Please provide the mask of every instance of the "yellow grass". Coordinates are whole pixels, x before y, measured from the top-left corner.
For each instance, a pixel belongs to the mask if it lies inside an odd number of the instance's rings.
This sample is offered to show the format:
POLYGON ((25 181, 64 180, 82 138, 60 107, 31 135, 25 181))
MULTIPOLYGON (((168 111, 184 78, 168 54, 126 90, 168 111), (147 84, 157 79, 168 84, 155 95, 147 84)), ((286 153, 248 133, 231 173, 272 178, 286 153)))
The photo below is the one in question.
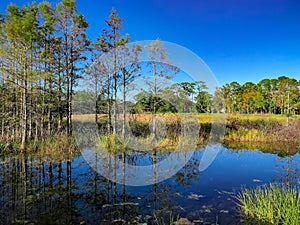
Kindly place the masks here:
MULTIPOLYGON (((95 114, 79 114, 77 115, 72 115, 72 119, 73 121, 82 122, 95 122, 95 114)), ((98 116, 99 122, 102 119, 106 118, 107 116, 103 114, 99 115, 98 116)))
MULTIPOLYGON (((246 120, 251 121, 263 120, 270 121, 286 122, 288 117, 280 115, 260 114, 253 114, 249 115, 243 114, 234 114, 230 115, 222 114, 198 114, 198 119, 199 123, 223 122, 227 119, 237 119, 240 121, 246 120)), ((163 120, 163 122, 170 123, 179 122, 184 117, 192 117, 195 115, 185 114, 156 114, 157 117, 163 120)), ((144 123, 148 123, 153 119, 153 114, 147 113, 142 114, 131 114, 127 115, 128 120, 144 123)), ((73 115, 72 118, 74 121, 85 122, 95 122, 95 114, 81 114, 79 115, 73 115)), ((107 118, 107 115, 101 113, 98 117, 99 121, 103 120, 103 119, 107 118)), ((122 118, 121 113, 117 117, 122 118)), ((290 118, 291 121, 296 118, 290 118)))

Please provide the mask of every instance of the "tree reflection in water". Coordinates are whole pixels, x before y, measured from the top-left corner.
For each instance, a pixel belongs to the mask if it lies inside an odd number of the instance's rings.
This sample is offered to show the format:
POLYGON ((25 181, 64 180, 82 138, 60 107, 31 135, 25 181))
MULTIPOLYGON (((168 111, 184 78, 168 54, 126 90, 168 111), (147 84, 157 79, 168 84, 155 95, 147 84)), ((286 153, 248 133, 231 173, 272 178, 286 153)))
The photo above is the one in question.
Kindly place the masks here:
MULTIPOLYGON (((86 163, 82 156, 57 160, 37 155, 20 156, 14 157, 10 156, 2 157, 0 161, 0 224, 134 224, 145 223, 154 224, 154 216, 161 218, 166 222, 172 218, 185 217, 197 224, 213 224, 217 221, 221 224, 240 224, 240 219, 233 196, 239 191, 242 185, 249 186, 262 185, 253 183, 253 178, 261 178, 265 184, 274 181, 278 181, 284 183, 288 178, 288 182, 296 182, 299 178, 299 165, 300 159, 299 155, 291 156, 284 158, 277 154, 269 154, 256 151, 249 151, 229 150, 224 148, 208 171, 199 172, 198 168, 203 151, 199 149, 179 172, 167 180, 153 185, 135 187, 123 185, 116 183, 117 171, 116 159, 120 159, 124 164, 139 165, 147 165, 158 162, 167 156, 168 152, 155 151, 151 153, 135 154, 121 153, 110 156, 109 165, 113 177, 112 182, 99 174, 86 163)), ((126 179, 126 167, 124 167, 122 177, 126 179)), ((100 152, 95 155, 95 161, 99 156, 100 152)), ((156 176, 156 169, 154 169, 154 180, 156 176)))

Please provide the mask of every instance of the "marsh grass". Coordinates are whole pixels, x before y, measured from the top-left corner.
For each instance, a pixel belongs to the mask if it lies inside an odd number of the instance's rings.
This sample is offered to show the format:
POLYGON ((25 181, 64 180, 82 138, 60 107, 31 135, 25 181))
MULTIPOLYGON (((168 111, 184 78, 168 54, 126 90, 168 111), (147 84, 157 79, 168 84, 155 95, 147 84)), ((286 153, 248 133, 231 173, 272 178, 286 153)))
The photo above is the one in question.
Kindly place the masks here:
POLYGON ((265 134, 261 131, 257 129, 253 129, 241 128, 237 130, 226 130, 225 140, 228 141, 248 142, 262 142, 266 141, 266 139, 265 134))
POLYGON ((114 151, 114 152, 123 151, 127 150, 127 146, 119 140, 117 136, 113 134, 109 134, 111 135, 101 135, 97 144, 97 148, 100 149, 105 149, 111 152, 114 151))
POLYGON ((76 143, 73 137, 69 137, 68 135, 64 134, 56 134, 54 135, 46 138, 42 140, 33 140, 28 142, 26 146, 26 154, 36 155, 39 157, 47 157, 48 160, 61 161, 72 160, 72 159, 80 154, 77 147, 76 143))
MULTIPOLYGON (((199 133, 195 132, 195 137, 197 138, 198 146, 204 146, 210 141, 212 134, 212 128, 217 131, 219 126, 221 131, 226 119, 226 125, 225 136, 222 132, 220 137, 216 137, 219 143, 225 141, 222 143, 234 143, 273 144, 282 143, 295 146, 300 145, 300 123, 299 118, 291 117, 287 120, 287 117, 282 115, 265 115, 261 114, 251 115, 247 115, 201 114, 197 115, 181 114, 157 114, 163 129, 157 129, 161 131, 160 140, 156 148, 160 149, 165 148, 169 149, 183 146, 184 148, 188 148, 196 140, 182 136, 182 129, 186 123, 198 123, 199 128, 199 133)), ((152 114, 143 113, 145 114, 132 114, 128 115, 129 129, 134 137, 139 138, 146 146, 151 138, 151 122, 153 118, 152 114)), ((128 137, 121 141, 116 138, 111 136, 107 130, 107 122, 106 115, 99 115, 98 129, 101 136, 101 141, 105 147, 111 148, 126 148, 128 145, 131 146, 133 141, 128 137), (112 143, 115 139, 116 143, 112 143)), ((77 115, 73 118, 75 122, 90 123, 95 119, 93 114, 87 115, 77 115)), ((83 140, 89 140, 87 144, 91 142, 87 137, 83 140)), ((83 137, 87 135, 86 132, 83 137)))
POLYGON ((15 152, 17 151, 19 146, 20 146, 20 143, 13 141, 10 142, 0 141, 0 154, 9 153, 15 152))
POLYGON ((176 220, 175 217, 171 212, 168 219, 164 219, 163 217, 158 217, 155 213, 154 216, 154 224, 159 225, 194 225, 194 223, 190 222, 188 219, 184 218, 179 218, 179 216, 177 216, 176 220))
POLYGON ((278 142, 274 143, 270 142, 246 142, 228 141, 223 142, 223 146, 229 149, 236 150, 242 150, 240 149, 249 150, 256 150, 256 149, 262 152, 276 154, 281 157, 289 156, 294 155, 298 153, 300 149, 298 145, 294 143, 278 142))
POLYGON ((254 189, 243 189, 241 193, 237 197, 241 211, 247 220, 254 222, 256 224, 288 225, 300 225, 300 197, 299 188, 295 187, 288 186, 288 187, 277 184, 271 184, 269 185, 259 186, 254 189))
POLYGON ((19 157, 25 157, 32 156, 43 161, 47 160, 49 162, 55 162, 59 161, 60 162, 72 160, 80 155, 80 152, 74 138, 73 137, 69 137, 65 134, 55 134, 52 136, 48 136, 41 140, 31 140, 26 143, 26 151, 21 153, 19 150, 19 142, 0 142, 0 156, 19 157))
POLYGON ((287 121, 287 117, 274 115, 242 115, 240 116, 229 116, 227 120, 226 128, 226 132, 224 138, 225 142, 231 142, 235 141, 240 142, 251 142, 258 143, 256 142, 267 143, 275 143, 282 142, 289 143, 294 143, 295 145, 300 144, 300 137, 299 133, 300 125, 300 121, 295 118, 291 118, 287 121))

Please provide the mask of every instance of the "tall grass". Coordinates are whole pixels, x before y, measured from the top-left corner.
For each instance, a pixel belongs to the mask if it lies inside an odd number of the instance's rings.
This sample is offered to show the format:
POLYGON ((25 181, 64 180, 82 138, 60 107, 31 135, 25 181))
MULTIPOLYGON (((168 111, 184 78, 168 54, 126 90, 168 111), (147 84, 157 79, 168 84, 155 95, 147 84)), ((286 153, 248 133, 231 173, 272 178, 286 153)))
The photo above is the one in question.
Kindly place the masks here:
POLYGON ((19 145, 20 147, 20 143, 13 141, 8 142, 2 141, 0 141, 0 154, 8 153, 17 152, 18 150, 19 145))
POLYGON ((257 129, 253 129, 241 128, 237 130, 227 130, 225 138, 226 141, 230 141, 247 142, 265 142, 267 137, 266 136, 263 132, 257 129))
POLYGON ((77 155, 78 151, 77 146, 73 137, 69 137, 68 135, 64 134, 55 134, 52 136, 46 137, 45 139, 41 140, 32 140, 27 143, 26 148, 26 153, 36 153, 40 156, 46 156, 51 158, 62 159, 66 159, 71 158, 77 155))
POLYGON ((287 187, 277 184, 271 184, 269 185, 259 186, 253 190, 249 189, 243 189, 241 193, 237 196, 240 203, 240 207, 243 214, 247 219, 249 219, 256 224, 288 225, 300 225, 300 196, 299 189, 295 187, 294 188, 289 186, 287 187))
POLYGON ((122 152, 128 150, 126 145, 119 140, 117 136, 113 134, 108 134, 110 135, 101 135, 99 140, 97 144, 96 142, 96 146, 101 150, 105 149, 108 150, 113 153, 122 152))
POLYGON ((178 214, 176 217, 176 219, 172 212, 169 213, 169 218, 164 218, 164 216, 160 216, 155 213, 154 214, 154 221, 153 221, 155 225, 194 225, 194 223, 189 221, 187 218, 179 218, 178 214))
POLYGON ((277 143, 280 142, 300 144, 300 137, 299 132, 300 126, 300 122, 298 119, 292 118, 287 122, 285 117, 272 115, 268 116, 262 115, 258 116, 254 115, 244 115, 239 117, 235 116, 229 116, 227 120, 226 129, 226 133, 223 141, 253 142, 277 143))
MULTIPOLYGON (((78 154, 77 146, 74 138, 69 136, 65 134, 53 134, 55 135, 44 137, 46 138, 40 140, 34 139, 27 141, 26 146, 26 151, 22 153, 38 154, 40 156, 45 156, 58 159, 64 159, 71 158, 78 154)), ((19 147, 21 143, 15 142, 8 142, 0 141, 0 154, 20 154, 19 147)))
MULTIPOLYGON (((212 127, 220 126, 220 130, 226 118, 226 127, 225 136, 220 137, 218 140, 222 141, 223 140, 225 144, 230 143, 252 143, 269 144, 286 143, 283 145, 292 144, 296 146, 300 145, 300 121, 296 118, 290 118, 287 122, 287 117, 280 115, 265 115, 261 114, 253 115, 236 115, 214 114, 200 114, 196 117, 198 120, 198 124, 200 128, 199 133, 195 132, 195 135, 198 140, 198 146, 205 146, 211 136, 211 131, 212 127), (211 125, 214 121, 214 126, 211 125)), ((161 135, 162 139, 156 148, 176 148, 179 144, 188 147, 190 143, 194 143, 194 140, 190 140, 182 136, 182 127, 187 123, 196 122, 195 117, 188 114, 156 114, 157 117, 162 125, 165 126, 164 131, 166 133, 161 135)), ((151 120, 153 119, 153 115, 144 113, 145 114, 129 114, 127 120, 129 124, 129 128, 133 136, 141 139, 141 140, 145 139, 145 144, 151 137, 151 120)), ((100 136, 103 136, 102 143, 110 148, 121 147, 119 142, 114 146, 113 140, 117 140, 112 137, 105 137, 110 135, 107 130, 107 122, 106 115, 99 115, 98 127, 100 136)), ((78 115, 74 116, 74 122, 91 123, 94 119, 94 115, 78 115)), ((122 142, 125 143, 130 142, 129 138, 127 138, 122 142)), ((161 131, 160 127, 157 131, 161 131)))

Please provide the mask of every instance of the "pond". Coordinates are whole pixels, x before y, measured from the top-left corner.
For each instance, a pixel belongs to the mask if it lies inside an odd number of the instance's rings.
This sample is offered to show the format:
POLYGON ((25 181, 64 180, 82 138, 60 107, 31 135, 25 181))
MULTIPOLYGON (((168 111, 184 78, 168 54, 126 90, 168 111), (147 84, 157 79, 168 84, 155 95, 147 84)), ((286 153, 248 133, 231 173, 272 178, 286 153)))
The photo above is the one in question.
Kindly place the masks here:
MULTIPOLYGON (((18 156, 3 156, 0 161, 0 224, 156 224, 157 220, 166 225, 170 219, 186 218, 196 224, 244 224, 243 220, 239 213, 236 197, 243 187, 254 187, 272 182, 291 183, 297 183, 299 179, 300 159, 300 154, 283 157, 279 154, 267 153, 257 150, 235 150, 222 147, 216 158, 206 170, 200 172, 198 167, 204 152, 203 149, 196 150, 183 168, 168 179, 158 183, 145 186, 128 186, 111 181, 95 171, 86 161, 82 155, 74 157, 70 160, 56 160, 36 155, 18 156)), ((128 163, 145 165, 153 163, 153 154, 142 153, 144 154, 123 154, 124 160, 128 163)), ((157 153, 159 159, 166 157, 169 153, 166 151, 157 153)), ((114 157, 122 157, 118 155, 114 157)))

